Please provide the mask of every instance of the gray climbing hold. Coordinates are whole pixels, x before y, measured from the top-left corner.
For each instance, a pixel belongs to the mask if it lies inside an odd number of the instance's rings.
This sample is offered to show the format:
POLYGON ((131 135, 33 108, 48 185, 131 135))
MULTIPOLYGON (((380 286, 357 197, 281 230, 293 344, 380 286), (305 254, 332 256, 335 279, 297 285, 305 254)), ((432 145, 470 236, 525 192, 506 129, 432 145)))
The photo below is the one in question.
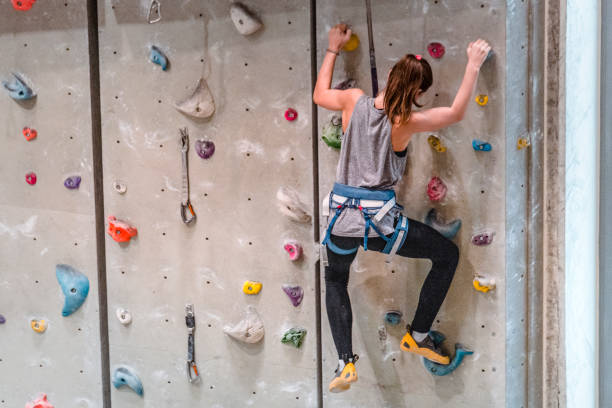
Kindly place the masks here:
POLYGON ((305 210, 306 207, 301 200, 297 191, 292 188, 286 187, 281 187, 277 192, 278 205, 281 212, 293 221, 301 223, 311 223, 311 217, 305 210))
POLYGON ((27 100, 32 98, 37 95, 34 92, 21 75, 16 73, 11 73, 14 77, 13 81, 10 83, 7 81, 2 81, 3 86, 7 91, 10 97, 16 100, 27 100))
POLYGON ((344 90, 352 88, 354 88, 356 84, 356 80, 352 78, 348 78, 343 81, 339 83, 335 86, 332 88, 339 90, 344 90))
POLYGON ((209 118, 215 111, 215 106, 212 94, 205 79, 200 78, 194 90, 190 96, 175 105, 175 108, 187 115, 198 118, 209 118))
POLYGON ((63 316, 68 316, 75 312, 84 302, 88 294, 90 285, 87 277, 86 276, 69 265, 60 264, 56 266, 56 276, 65 297, 65 301, 62 313, 63 316))
POLYGON ((168 64, 168 59, 164 53, 156 46, 152 44, 150 54, 150 61, 158 65, 160 65, 163 71, 166 71, 168 67, 169 63, 168 64))
POLYGON ((303 298, 304 292, 301 286, 296 286, 285 284, 281 286, 283 290, 287 295, 290 299, 292 303, 295 307, 299 306, 303 298))
POLYGON ((141 396, 143 395, 143 387, 142 383, 140 379, 134 371, 130 368, 126 366, 122 366, 115 369, 112 376, 112 382, 114 386, 118 389, 121 387, 126 386, 132 389, 136 393, 141 396))
POLYGON ((225 326, 223 329, 224 332, 237 340, 249 343, 256 343, 262 339, 264 335, 264 327, 261 319, 254 306, 248 305, 246 311, 246 317, 235 325, 233 326, 225 326))
POLYGON ((236 28, 240 34, 247 36, 252 34, 259 30, 263 25, 262 23, 256 15, 250 11, 247 7, 240 3, 236 2, 230 6, 230 16, 236 28))
POLYGON ((305 328, 292 328, 283 334, 285 335, 281 338, 281 342, 285 344, 291 344, 297 348, 300 348, 304 338, 307 332, 305 328))

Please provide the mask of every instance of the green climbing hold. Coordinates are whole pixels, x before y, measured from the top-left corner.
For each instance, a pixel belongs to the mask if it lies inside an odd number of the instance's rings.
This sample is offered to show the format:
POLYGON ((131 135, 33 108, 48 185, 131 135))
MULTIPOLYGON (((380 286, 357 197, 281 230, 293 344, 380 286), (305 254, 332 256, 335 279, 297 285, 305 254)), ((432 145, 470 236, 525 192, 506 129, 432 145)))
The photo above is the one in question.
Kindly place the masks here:
POLYGON ((291 328, 282 336, 281 342, 285 344, 293 344, 296 348, 300 348, 304 337, 307 333, 306 329, 300 328, 291 328))
POLYGON ((342 125, 342 121, 340 116, 334 115, 331 120, 330 123, 323 128, 323 133, 322 138, 325 143, 329 146, 333 148, 340 149, 341 145, 342 125))

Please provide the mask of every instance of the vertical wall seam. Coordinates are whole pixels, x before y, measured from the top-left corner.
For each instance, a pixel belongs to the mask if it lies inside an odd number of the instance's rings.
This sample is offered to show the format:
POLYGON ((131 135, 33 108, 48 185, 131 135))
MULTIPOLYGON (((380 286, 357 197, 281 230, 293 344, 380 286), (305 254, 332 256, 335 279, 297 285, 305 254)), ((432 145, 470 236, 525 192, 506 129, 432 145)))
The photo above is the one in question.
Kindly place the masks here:
POLYGON ((92 132, 92 151, 94 186, 95 220, 97 264, 100 346, 102 394, 104 408, 111 408, 108 321, 107 289, 106 276, 105 241, 104 207, 103 184, 102 143, 100 84, 99 49, 97 0, 87 0, 88 32, 89 61, 90 75, 90 101, 92 132))
MULTIPOLYGON (((314 92, 317 76, 317 57, 316 34, 316 0, 310 0, 310 49, 311 71, 311 91, 309 97, 311 100, 311 120, 312 164, 313 200, 313 240, 316 253, 320 250, 319 243, 320 232, 319 225, 319 171, 318 148, 318 109, 311 96, 314 92)), ((315 300, 315 313, 316 319, 315 323, 316 337, 316 372, 317 406, 323 408, 322 379, 322 343, 321 320, 321 301, 320 260, 317 260, 314 266, 315 300)))

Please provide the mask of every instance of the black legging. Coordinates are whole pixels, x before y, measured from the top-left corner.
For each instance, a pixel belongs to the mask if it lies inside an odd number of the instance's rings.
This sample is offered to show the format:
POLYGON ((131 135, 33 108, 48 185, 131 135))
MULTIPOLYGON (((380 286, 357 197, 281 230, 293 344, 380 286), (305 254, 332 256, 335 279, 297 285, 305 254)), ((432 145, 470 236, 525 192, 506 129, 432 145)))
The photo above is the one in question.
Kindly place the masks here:
MULTIPOLYGON (((459 255, 458 247, 451 241, 432 228, 420 222, 409 218, 409 227, 406 240, 396 254, 405 257, 431 259, 432 267, 421 289, 418 306, 411 326, 414 331, 425 333, 429 331, 436 316, 444 300, 454 275, 458 263, 459 255)), ((330 323, 332 334, 340 359, 346 359, 352 356, 352 314, 350 301, 347 289, 350 267, 357 253, 346 255, 338 255, 327 248, 328 264, 325 268, 326 296, 326 304, 328 319, 330 323)), ((334 244, 344 249, 350 249, 363 243, 363 237, 342 237, 331 234, 331 238, 334 244)), ((382 251, 386 243, 381 237, 370 235, 368 239, 368 250, 382 251)))

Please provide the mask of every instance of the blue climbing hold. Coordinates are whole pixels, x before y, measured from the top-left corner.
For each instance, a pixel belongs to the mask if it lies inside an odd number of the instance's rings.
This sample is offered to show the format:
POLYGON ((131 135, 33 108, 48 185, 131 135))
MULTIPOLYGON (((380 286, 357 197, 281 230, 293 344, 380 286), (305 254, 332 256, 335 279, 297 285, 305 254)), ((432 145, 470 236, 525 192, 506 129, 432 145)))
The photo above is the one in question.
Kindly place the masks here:
POLYGON ((479 151, 490 151, 492 148, 491 144, 485 142, 478 139, 474 139, 472 143, 474 150, 479 151))
POLYGON ((162 70, 166 72, 168 65, 168 60, 166 56, 159 48, 154 45, 151 46, 150 60, 154 63, 161 66, 162 70))
POLYGON ((447 223, 440 219, 435 208, 431 208, 425 218, 424 223, 429 226, 433 228, 440 233, 447 239, 453 239, 456 235, 461 227, 462 221, 459 219, 454 220, 447 223))
MULTIPOLYGON (((423 358, 423 363, 425 367, 432 375, 443 376, 452 372, 462 363, 464 356, 473 354, 473 352, 459 343, 455 343, 455 355, 449 365, 443 365, 423 358)), ((441 333, 436 331, 430 331, 429 335, 438 347, 445 340, 445 336, 441 333)))
POLYGON ((62 313, 63 316, 68 316, 75 312, 84 303, 89 291, 89 280, 85 275, 68 265, 62 264, 58 264, 56 267, 56 276, 65 297, 65 301, 62 313))
POLYGON ((119 389, 121 386, 126 386, 130 388, 136 393, 141 396, 143 395, 143 386, 141 381, 139 377, 129 367, 123 366, 115 369, 112 376, 112 382, 115 388, 119 389))
POLYGON ((394 310, 390 310, 385 313, 385 322, 391 325, 397 325, 400 323, 402 315, 401 311, 394 310))
POLYGON ((10 97, 16 100, 27 100, 32 98, 36 95, 31 88, 27 84, 23 78, 19 74, 13 73, 14 79, 10 84, 8 81, 2 81, 3 86, 7 90, 10 97))

